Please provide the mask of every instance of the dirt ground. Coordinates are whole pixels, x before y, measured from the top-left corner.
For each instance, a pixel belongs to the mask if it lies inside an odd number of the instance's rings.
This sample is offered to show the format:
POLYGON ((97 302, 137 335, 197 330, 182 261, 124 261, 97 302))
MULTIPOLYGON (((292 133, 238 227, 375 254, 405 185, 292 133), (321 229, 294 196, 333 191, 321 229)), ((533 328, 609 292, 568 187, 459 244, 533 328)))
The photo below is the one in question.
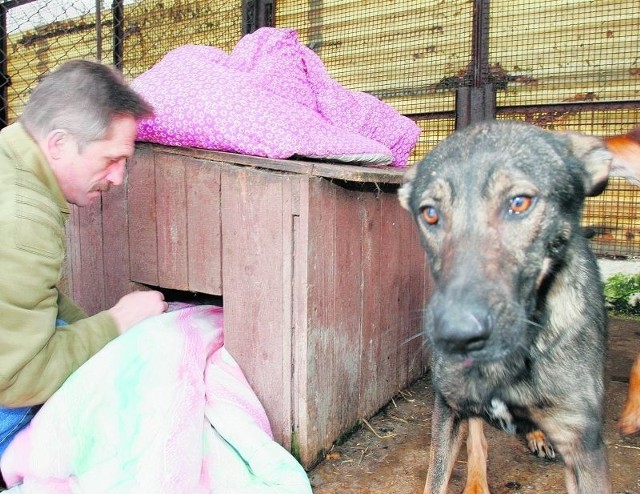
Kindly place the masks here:
MULTIPOLYGON (((430 438, 430 418, 433 396, 427 375, 399 394, 378 414, 362 424, 361 428, 340 445, 334 446, 322 463, 309 473, 314 494, 422 494, 426 477, 427 457, 430 438)), ((616 431, 616 422, 626 397, 629 370, 636 355, 640 350, 640 321, 611 318, 609 351, 607 369, 607 389, 606 440, 614 494, 640 494, 640 433, 625 438, 616 431)), ((488 477, 492 494, 523 493, 566 493, 562 461, 541 459, 529 453, 524 440, 487 427, 485 431, 489 446, 488 477)), ((465 448, 463 447, 452 477, 449 489, 450 494, 463 492, 465 476, 465 448)))

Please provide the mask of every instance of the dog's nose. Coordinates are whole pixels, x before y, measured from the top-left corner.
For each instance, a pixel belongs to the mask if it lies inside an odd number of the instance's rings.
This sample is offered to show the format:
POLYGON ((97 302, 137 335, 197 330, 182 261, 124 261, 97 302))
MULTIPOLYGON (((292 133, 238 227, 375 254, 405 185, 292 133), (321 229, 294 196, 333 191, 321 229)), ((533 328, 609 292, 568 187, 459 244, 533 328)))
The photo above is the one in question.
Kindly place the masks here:
POLYGON ((441 313, 436 312, 434 321, 435 325, 435 333, 436 343, 453 353, 464 353, 482 350, 490 336, 492 323, 491 322, 492 318, 486 309, 481 307, 463 308, 457 309, 453 307, 441 313))

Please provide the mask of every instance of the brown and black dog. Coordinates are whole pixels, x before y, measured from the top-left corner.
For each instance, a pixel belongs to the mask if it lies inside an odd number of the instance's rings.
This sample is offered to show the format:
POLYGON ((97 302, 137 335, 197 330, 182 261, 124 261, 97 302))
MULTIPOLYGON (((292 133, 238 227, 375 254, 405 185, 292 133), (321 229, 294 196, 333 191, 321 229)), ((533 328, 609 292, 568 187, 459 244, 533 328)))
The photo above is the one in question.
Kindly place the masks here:
POLYGON ((451 135, 407 173, 407 180, 399 192, 400 200, 417 222, 434 283, 431 299, 425 311, 424 330, 432 353, 431 372, 436 396, 432 420, 432 438, 425 494, 444 494, 468 423, 468 475, 465 493, 489 493, 486 477, 487 447, 483 432, 483 420, 510 433, 531 433, 529 445, 548 453, 552 450, 540 430, 564 459, 568 493, 606 494, 611 492, 603 434, 603 375, 606 350, 607 322, 601 282, 596 260, 589 248, 580 223, 584 198, 601 192, 606 185, 613 160, 602 139, 571 133, 554 133, 525 123, 492 121, 476 124, 451 135))
MULTIPOLYGON (((612 174, 621 176, 633 182, 640 183, 640 126, 626 134, 614 136, 605 138, 605 143, 614 156, 612 167, 612 174)), ((638 355, 632 367, 629 379, 628 397, 618 424, 620 432, 624 434, 631 434, 640 431, 640 355, 638 355)))

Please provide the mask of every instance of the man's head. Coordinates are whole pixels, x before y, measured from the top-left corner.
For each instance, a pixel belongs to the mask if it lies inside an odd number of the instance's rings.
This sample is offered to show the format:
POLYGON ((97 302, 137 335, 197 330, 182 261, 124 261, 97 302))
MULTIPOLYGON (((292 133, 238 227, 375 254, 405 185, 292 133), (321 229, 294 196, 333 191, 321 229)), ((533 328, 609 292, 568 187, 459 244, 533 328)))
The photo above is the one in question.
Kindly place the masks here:
POLYGON ((111 186, 121 184, 124 178, 126 159, 133 155, 137 120, 153 115, 152 107, 126 84, 121 74, 114 68, 99 63, 82 60, 74 60, 64 64, 43 79, 33 91, 20 119, 21 123, 37 142, 52 168, 67 201, 80 206, 86 205, 111 186))

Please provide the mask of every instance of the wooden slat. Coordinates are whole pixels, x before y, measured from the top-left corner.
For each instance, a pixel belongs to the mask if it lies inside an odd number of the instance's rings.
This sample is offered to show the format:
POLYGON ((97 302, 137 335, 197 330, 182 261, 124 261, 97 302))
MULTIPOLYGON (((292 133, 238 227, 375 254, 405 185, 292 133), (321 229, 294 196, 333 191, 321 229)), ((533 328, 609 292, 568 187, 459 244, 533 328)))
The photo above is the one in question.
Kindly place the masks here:
POLYGON ((427 259, 419 238, 418 229, 410 215, 402 209, 398 214, 400 214, 401 230, 404 234, 403 245, 405 246, 407 259, 405 271, 409 303, 405 314, 408 319, 407 324, 406 342, 407 352, 407 383, 411 382, 423 374, 428 366, 428 352, 426 340, 422 335, 423 329, 423 309, 428 302, 433 284, 431 277, 427 259))
POLYGON ((105 285, 103 257, 101 203, 100 199, 95 202, 81 208, 76 208, 78 219, 79 255, 79 271, 74 276, 74 301, 89 314, 94 314, 105 308, 105 285))
POLYGON ((155 156, 156 204, 156 211, 158 250, 158 286, 187 291, 189 288, 188 276, 187 225, 187 200, 185 176, 185 167, 192 166, 193 160, 162 153, 155 156))
POLYGON ((291 449, 297 452, 298 457, 303 456, 307 459, 313 454, 309 431, 316 425, 310 421, 307 411, 313 398, 308 392, 309 384, 314 377, 308 361, 312 354, 309 344, 309 310, 312 305, 308 296, 310 271, 313 267, 309 261, 309 209, 310 179, 304 178, 293 182, 298 187, 291 187, 292 203, 291 267, 292 271, 291 296, 291 346, 293 370, 291 380, 291 449))
POLYGON ((327 296, 334 300, 334 313, 330 326, 326 328, 322 326, 310 328, 314 331, 327 331, 333 342, 329 351, 335 361, 332 367, 332 380, 323 394, 330 401, 334 412, 329 414, 329 435, 334 437, 351 428, 356 418, 354 411, 354 404, 359 402, 361 373, 359 356, 361 352, 362 314, 362 295, 364 288, 362 280, 363 244, 361 223, 362 193, 350 190, 325 180, 315 179, 322 186, 318 188, 320 194, 326 195, 330 189, 336 189, 332 196, 335 213, 334 224, 330 226, 331 234, 324 237, 324 232, 316 232, 323 236, 320 246, 324 248, 329 247, 333 254, 333 268, 332 293, 326 292, 327 296), (333 245, 327 242, 331 238, 333 245))
MULTIPOLYGON (((63 274, 63 279, 58 288, 75 301, 77 300, 76 284, 76 280, 79 280, 81 269, 80 261, 82 252, 80 246, 80 229, 78 213, 76 205, 70 207, 71 212, 70 217, 65 227, 66 231, 67 251, 64 268, 67 274, 63 274)), ((91 253, 85 253, 87 256, 91 253)))
POLYGON ((295 160, 282 160, 196 148, 182 147, 171 147, 152 144, 140 144, 141 147, 162 150, 162 153, 168 153, 233 164, 239 164, 263 169, 301 174, 354 182, 362 182, 386 184, 402 184, 405 170, 401 168, 387 166, 383 167, 357 166, 353 165, 295 160))
POLYGON ((221 193, 220 180, 220 163, 194 159, 188 161, 185 168, 187 221, 188 283, 189 291, 218 295, 222 295, 222 251, 220 197, 221 193))
POLYGON ((387 328, 381 327, 381 313, 386 310, 388 304, 380 302, 385 298, 382 276, 381 266, 385 261, 385 256, 381 242, 382 220, 381 214, 382 204, 379 198, 372 194, 366 194, 362 199, 362 223, 361 232, 363 239, 363 253, 362 282, 366 289, 363 294, 362 321, 362 342, 361 353, 359 357, 361 370, 359 416, 366 416, 370 403, 379 404, 388 393, 388 379, 381 371, 381 367, 384 360, 384 353, 389 349, 384 345, 387 341, 383 331, 387 328))
POLYGON ((301 448, 301 458, 304 463, 313 462, 313 448, 309 446, 321 447, 335 430, 333 422, 335 416, 340 417, 340 410, 335 408, 344 406, 336 402, 336 398, 332 388, 339 389, 344 381, 337 374, 342 370, 338 366, 340 357, 338 351, 345 351, 341 339, 337 339, 333 329, 336 319, 336 310, 337 296, 335 289, 336 276, 343 275, 347 277, 347 273, 335 273, 335 226, 336 222, 335 199, 336 190, 332 187, 323 188, 316 180, 310 182, 308 228, 309 242, 307 255, 309 264, 308 271, 307 360, 305 364, 307 368, 308 382, 306 393, 307 406, 305 411, 306 419, 305 443, 301 448), (314 399, 318 396, 323 396, 322 400, 314 399), (334 353, 333 348, 341 349, 334 353))
POLYGON ((417 233, 417 227, 407 211, 402 209, 397 198, 388 195, 384 197, 397 225, 397 240, 402 261, 396 268, 400 279, 400 297, 397 309, 400 323, 399 330, 399 346, 398 357, 399 365, 398 388, 402 389, 421 376, 425 369, 425 346, 422 336, 422 310, 425 304, 426 276, 426 258, 421 246, 417 233))
POLYGON ((290 340, 291 327, 285 327, 283 313, 283 284, 292 282, 283 278, 283 262, 292 262, 284 257, 282 213, 283 209, 283 182, 293 180, 291 177, 243 167, 225 166, 221 173, 223 256, 223 286, 225 317, 225 345, 239 363, 256 394, 265 407, 276 439, 286 444, 290 441, 291 427, 290 377, 283 381, 283 376, 291 376, 291 349, 284 344, 290 340))
POLYGON ((127 195, 126 184, 111 189, 108 193, 102 194, 102 226, 104 270, 105 296, 105 305, 103 309, 111 307, 124 295, 137 288, 130 280, 129 260, 130 256, 129 247, 129 236, 127 216, 127 195))
POLYGON ((158 265, 156 213, 155 159, 153 150, 147 147, 139 146, 136 151, 128 166, 128 190, 127 194, 128 206, 130 258, 130 277, 133 281, 158 287, 158 265))
POLYGON ((332 440, 353 426, 357 419, 361 373, 360 351, 362 326, 362 244, 358 193, 314 177, 310 182, 308 223, 307 354, 306 359, 307 377, 305 425, 304 443, 299 454, 304 464, 309 464, 314 461, 319 450, 329 448, 332 440))

